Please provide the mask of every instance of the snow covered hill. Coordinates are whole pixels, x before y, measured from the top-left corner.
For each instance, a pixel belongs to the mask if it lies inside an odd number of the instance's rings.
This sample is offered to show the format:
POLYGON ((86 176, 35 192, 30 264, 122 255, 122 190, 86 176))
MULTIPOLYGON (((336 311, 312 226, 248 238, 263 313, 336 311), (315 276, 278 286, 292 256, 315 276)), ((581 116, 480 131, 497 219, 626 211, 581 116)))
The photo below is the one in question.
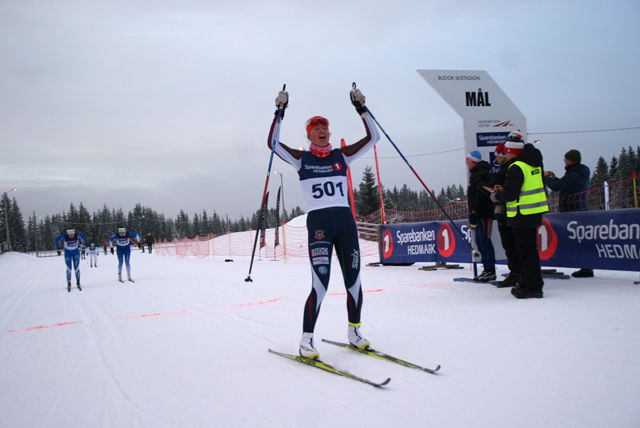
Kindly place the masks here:
POLYGON ((269 354, 267 348, 297 353, 303 303, 311 287, 307 260, 255 261, 251 283, 245 283, 249 261, 190 260, 135 253, 131 256, 135 284, 116 282, 116 257, 101 254, 98 269, 81 262, 83 291, 66 292, 63 257, 42 258, 13 253, 0 256, 0 387, 0 427, 8 427, 406 427, 639 427, 640 423, 640 287, 632 284, 638 273, 597 271, 594 279, 546 280, 544 299, 521 301, 490 285, 454 282, 454 276, 471 276, 470 269, 422 271, 416 267, 363 267, 363 331, 376 348, 427 366, 442 364, 441 375, 431 375, 321 343, 320 338, 346 340, 346 300, 337 263, 333 267, 332 281, 318 321, 315 340, 322 358, 342 369, 377 381, 393 379, 385 389, 377 389, 269 354))

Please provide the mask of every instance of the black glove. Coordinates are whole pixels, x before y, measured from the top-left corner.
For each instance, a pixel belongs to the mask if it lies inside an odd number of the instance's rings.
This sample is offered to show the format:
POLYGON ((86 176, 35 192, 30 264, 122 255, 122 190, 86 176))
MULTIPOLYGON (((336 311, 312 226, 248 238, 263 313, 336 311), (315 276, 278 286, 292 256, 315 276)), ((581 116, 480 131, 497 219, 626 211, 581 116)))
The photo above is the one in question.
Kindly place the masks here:
POLYGON ((59 248, 57 251, 58 256, 62 255, 61 254, 61 250, 59 248))
POLYGON ((353 88, 350 92, 350 98, 352 103, 356 109, 356 111, 360 114, 362 114, 367 111, 365 107, 364 108, 365 101, 365 97, 358 88, 353 88))
POLYGON ((114 248, 112 247, 109 249, 111 250, 111 254, 114 254, 114 248))

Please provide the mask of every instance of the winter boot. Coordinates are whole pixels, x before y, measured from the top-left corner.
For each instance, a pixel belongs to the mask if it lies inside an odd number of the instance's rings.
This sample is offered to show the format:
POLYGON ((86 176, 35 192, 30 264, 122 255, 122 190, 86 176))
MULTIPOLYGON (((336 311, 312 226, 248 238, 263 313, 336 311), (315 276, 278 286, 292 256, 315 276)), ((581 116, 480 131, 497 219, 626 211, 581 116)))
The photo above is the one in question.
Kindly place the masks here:
POLYGON ((320 356, 314 345, 313 340, 313 333, 304 332, 302 336, 299 347, 299 352, 300 356, 312 359, 316 359, 320 356))
POLYGON ((543 294, 542 290, 537 291, 533 290, 526 289, 522 287, 518 286, 514 286, 511 290, 511 294, 515 297, 519 299, 534 298, 542 298, 543 294))
POLYGON ((590 269, 581 268, 581 269, 572 273, 571 276, 574 277, 580 278, 583 277, 592 277, 594 276, 593 271, 594 270, 590 269))
POLYGON ((481 281, 481 278, 488 273, 484 269, 481 273, 473 278, 473 281, 481 281))
POLYGON ((71 290, 71 281, 69 280, 67 280, 67 289, 69 293, 71 290))
POLYGON ((500 288, 511 287, 518 285, 519 281, 519 274, 517 273, 509 273, 509 275, 502 281, 497 284, 496 287, 500 288))
POLYGON ((360 333, 359 328, 361 324, 359 323, 355 324, 353 323, 349 323, 348 330, 348 339, 350 344, 354 347, 360 349, 367 349, 370 345, 369 341, 363 337, 360 333))
POLYGON ((496 279, 496 276, 495 271, 483 271, 481 274, 474 278, 474 281, 486 282, 491 281, 496 279))

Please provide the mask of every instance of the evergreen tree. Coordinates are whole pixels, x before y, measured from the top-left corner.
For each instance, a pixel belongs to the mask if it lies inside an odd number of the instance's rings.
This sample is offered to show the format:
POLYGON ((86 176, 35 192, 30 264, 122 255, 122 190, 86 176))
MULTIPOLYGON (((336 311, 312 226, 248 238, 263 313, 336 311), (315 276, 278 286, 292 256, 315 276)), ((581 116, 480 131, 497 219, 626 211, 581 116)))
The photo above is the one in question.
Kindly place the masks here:
POLYGON ((212 232, 217 235, 223 234, 226 232, 226 228, 224 227, 223 222, 214 210, 211 222, 212 224, 212 232))
POLYGON ((23 252, 27 251, 27 245, 26 232, 23 217, 15 197, 12 200, 11 206, 9 212, 9 224, 11 243, 13 251, 23 252))
POLYGON ((195 238, 201 235, 202 224, 199 215, 196 213, 194 213, 193 218, 193 222, 190 228, 193 234, 190 238, 192 237, 195 238))
POLYGON ((631 177, 635 169, 635 160, 633 155, 633 151, 630 147, 628 153, 627 150, 623 147, 619 156, 618 176, 620 180, 625 180, 631 177))
POLYGON ((206 236, 210 233, 212 232, 211 223, 208 216, 206 212, 206 210, 203 210, 201 218, 201 223, 202 225, 198 233, 201 236, 206 236))
MULTIPOLYGON (((0 242, 5 243, 7 242, 7 230, 9 222, 8 220, 9 216, 11 202, 6 191, 2 196, 0 203, 0 242)), ((9 238, 11 237, 9 230, 9 238)))
POLYGON ((598 159, 597 164, 595 169, 592 173, 589 185, 591 189, 598 188, 603 186, 604 181, 608 180, 609 174, 609 169, 607 164, 604 158, 601 155, 598 159))
POLYGON ((34 211, 28 220, 27 225, 27 246, 26 251, 35 251, 40 250, 38 241, 37 243, 39 233, 38 228, 36 215, 34 211))
POLYGON ((609 179, 607 180, 610 185, 614 182, 619 181, 618 170, 618 160, 614 155, 611 159, 609 166, 609 179))
POLYGON ((375 180, 375 176, 370 166, 368 166, 364 169, 362 180, 358 189, 358 200, 355 200, 355 207, 357 216, 365 216, 378 210, 380 206, 377 186, 375 180))
POLYGON ((40 241, 43 250, 50 250, 55 249, 54 241, 56 236, 57 236, 56 229, 51 217, 47 215, 44 220, 41 226, 40 241))
POLYGON ((187 214, 181 209, 176 219, 175 225, 176 235, 179 239, 190 236, 189 225, 189 218, 187 214))

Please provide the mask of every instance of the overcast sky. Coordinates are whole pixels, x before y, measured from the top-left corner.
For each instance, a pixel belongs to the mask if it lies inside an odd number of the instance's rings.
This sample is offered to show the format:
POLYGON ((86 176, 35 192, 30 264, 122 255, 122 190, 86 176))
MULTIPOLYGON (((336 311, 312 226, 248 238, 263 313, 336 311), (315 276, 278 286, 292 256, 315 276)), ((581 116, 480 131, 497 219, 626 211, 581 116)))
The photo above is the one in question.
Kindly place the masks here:
MULTIPOLYGON (((546 168, 562 174, 564 153, 573 147, 582 151, 584 163, 593 168, 599 155, 608 160, 624 147, 640 145, 640 130, 547 134, 557 132, 640 127, 640 24, 639 1, 365 1, 180 1, 0 0, 0 193, 16 186, 15 196, 24 216, 56 214, 82 202, 92 213, 104 205, 129 211, 138 202, 174 218, 181 208, 188 213, 215 212, 237 218, 259 209, 269 158, 266 140, 278 91, 286 82, 290 97, 280 140, 294 147, 308 146, 303 125, 311 115, 329 117, 334 147, 343 138, 350 144, 365 135, 362 125, 347 95, 354 80, 367 98, 367 105, 432 191, 450 184, 466 184, 462 120, 415 70, 422 69, 486 70, 526 117, 531 140, 540 138, 546 168)), ((383 135, 378 147, 382 184, 388 188, 405 184, 416 191, 422 187, 383 135)), ((284 172, 285 207, 304 206, 295 170, 276 157, 272 170, 284 172)), ((366 166, 374 166, 373 152, 356 161, 352 173, 356 187, 366 166)), ((270 188, 275 195, 281 177, 272 174, 270 188)))

